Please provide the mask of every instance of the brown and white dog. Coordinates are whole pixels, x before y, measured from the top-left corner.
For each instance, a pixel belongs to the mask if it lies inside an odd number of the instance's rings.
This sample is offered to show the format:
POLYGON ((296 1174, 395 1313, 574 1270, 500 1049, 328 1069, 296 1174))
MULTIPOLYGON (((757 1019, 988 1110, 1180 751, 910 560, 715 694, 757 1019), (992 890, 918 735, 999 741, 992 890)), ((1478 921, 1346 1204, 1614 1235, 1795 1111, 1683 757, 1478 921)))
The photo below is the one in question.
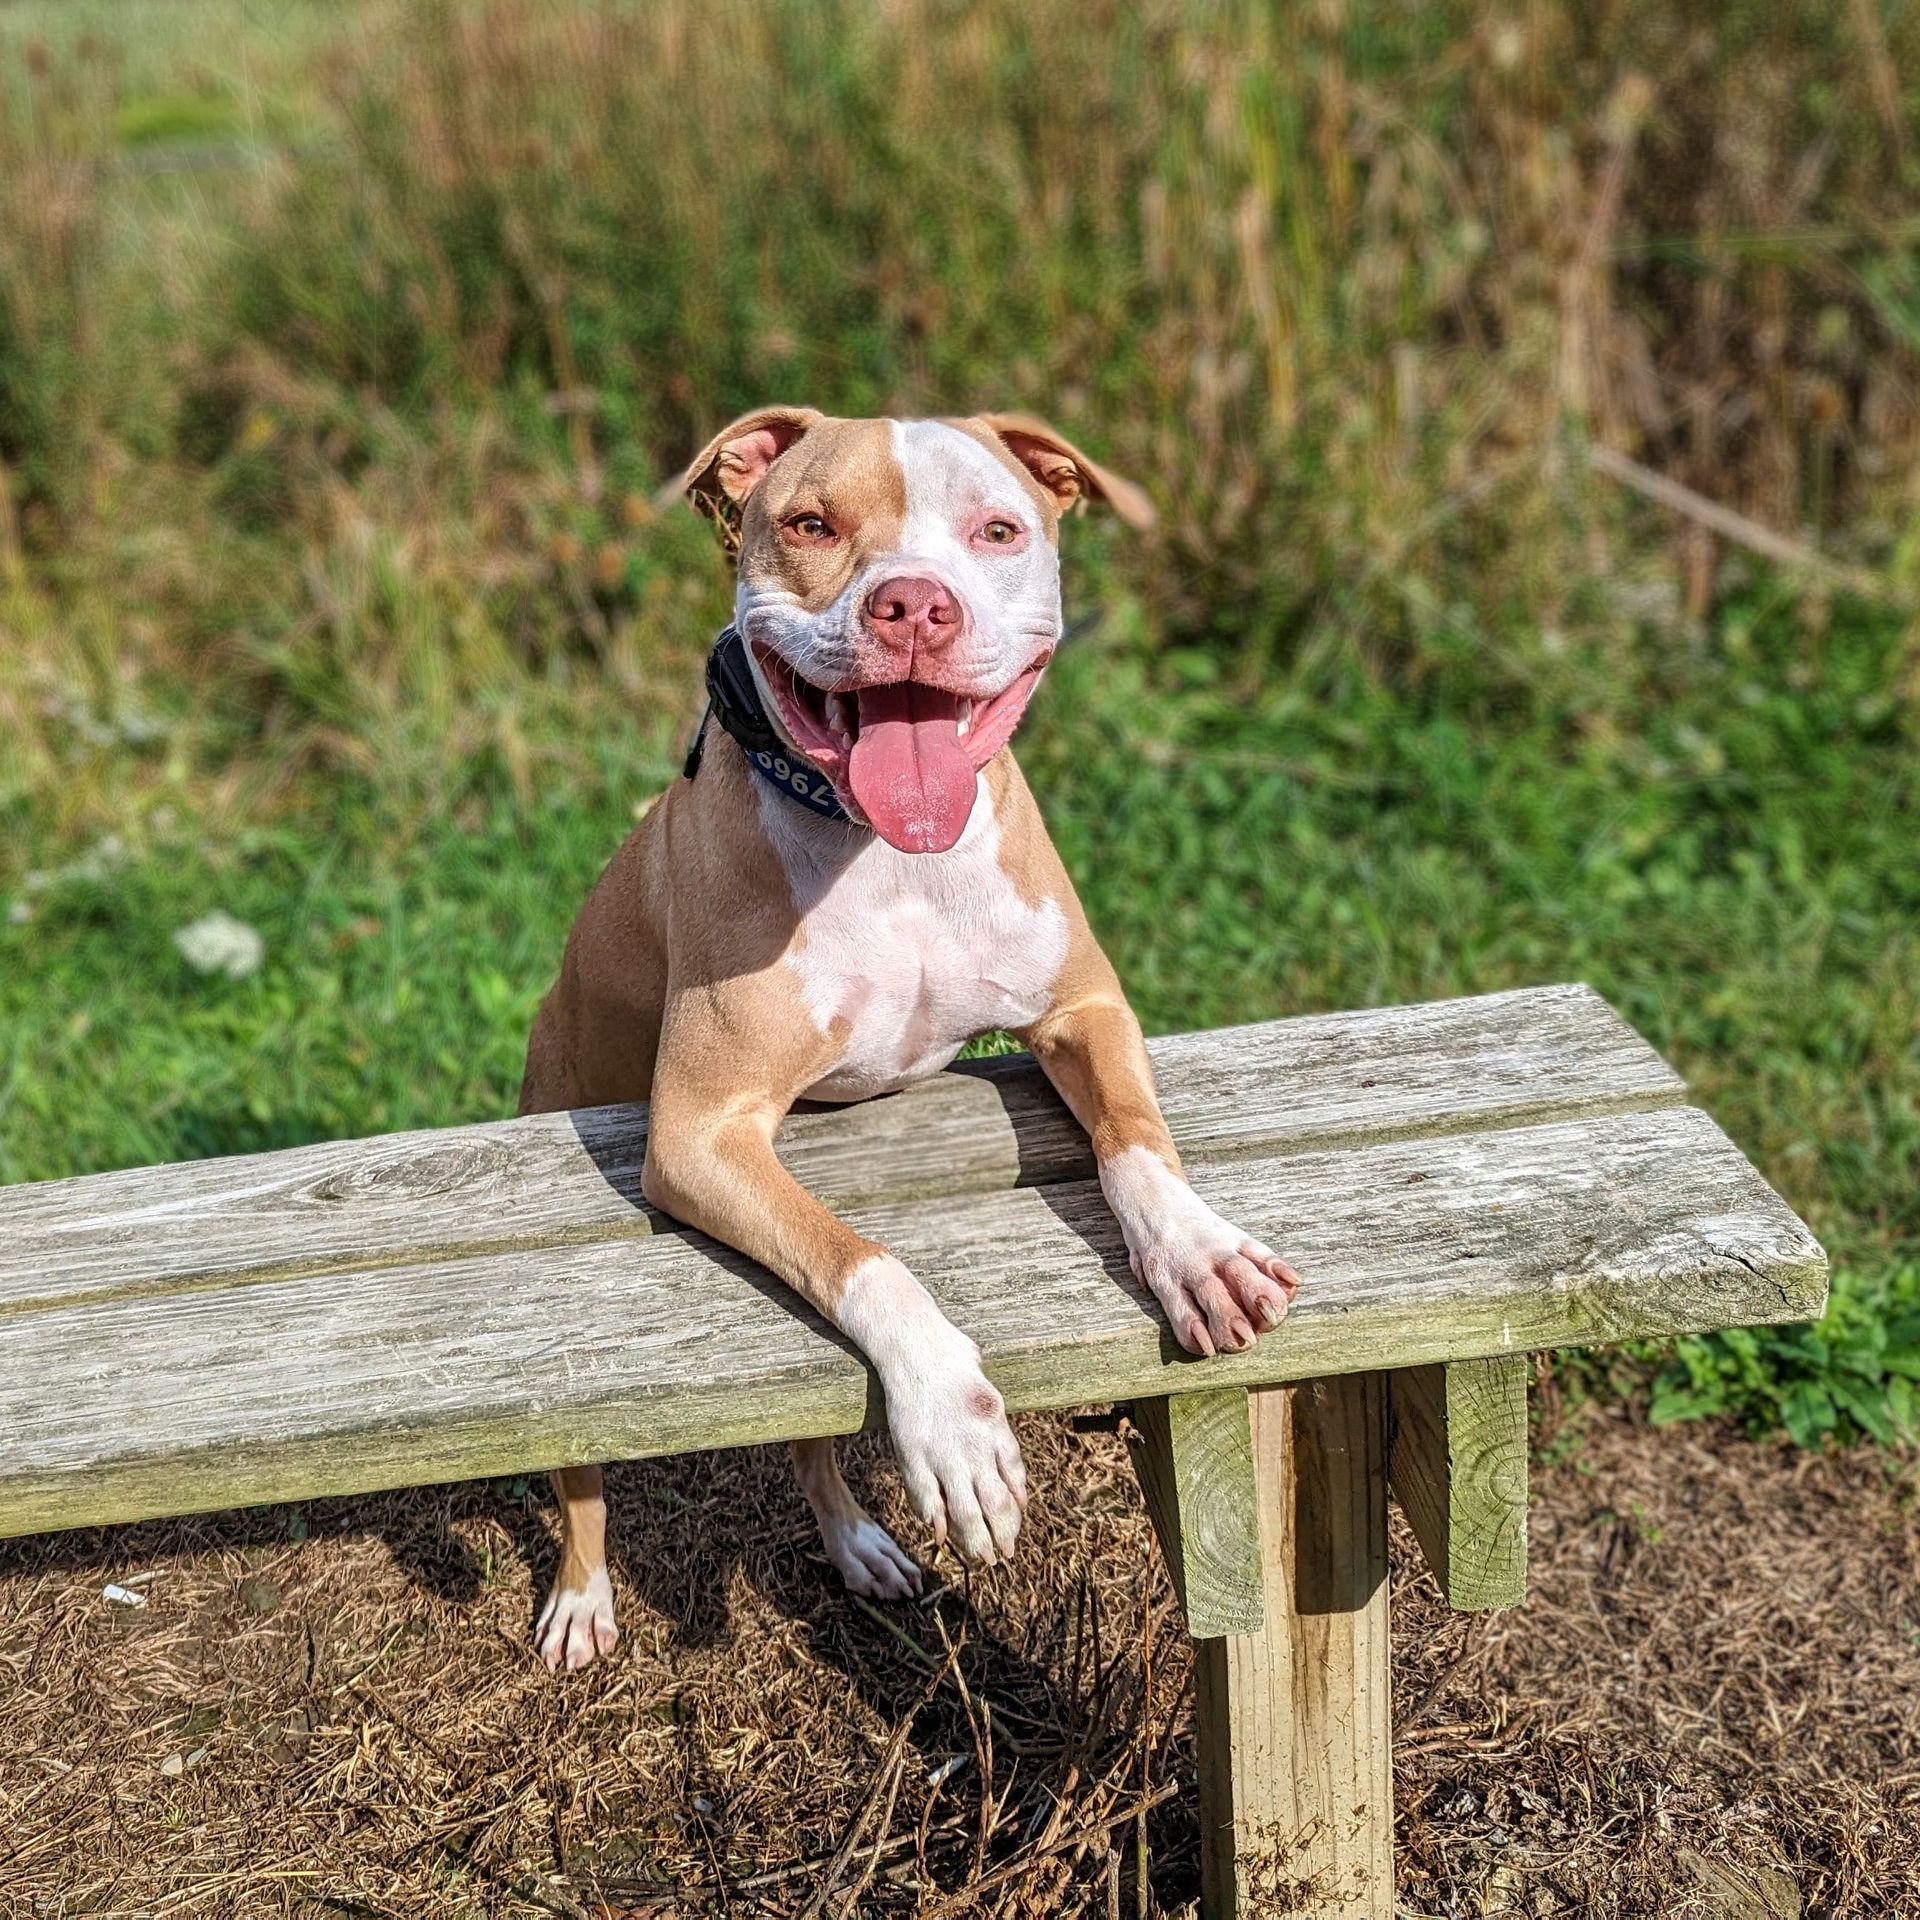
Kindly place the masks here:
MULTIPOLYGON (((1003 1028, 1022 1037, 1088 1133, 1133 1265, 1190 1351, 1240 1350, 1283 1319, 1299 1281, 1283 1260, 1216 1214, 1191 1191, 1158 1107, 1140 1028, 1088 923, 1007 744, 1062 634, 1057 541, 1061 513, 1083 497, 1106 502, 1137 528, 1153 519, 1147 498, 1036 420, 1011 415, 947 420, 831 419, 809 409, 768 407, 723 430, 689 466, 681 487, 739 530, 736 619, 760 702, 789 753, 754 764, 738 742, 710 723, 694 777, 678 780, 617 853, 581 911, 530 1039, 522 1112, 651 1099, 643 1190, 652 1205, 762 1262, 861 1347, 883 1383, 889 1430, 914 1512, 970 1562, 989 1566, 1012 1551, 1028 1495, 1019 1448, 977 1350, 898 1259, 853 1231, 799 1185, 774 1154, 774 1129, 797 1098, 853 1102, 940 1071, 974 1035, 1003 1028), (779 774, 814 772, 829 818, 775 784, 779 774)), ((579 1668, 616 1644, 599 1467, 556 1473, 563 1528, 562 1565, 536 1632, 547 1665, 579 1668)), ((919 1589, 916 1563, 852 1498, 828 1439, 794 1443, 794 1465, 832 1561, 854 1593, 894 1598, 919 1589)))

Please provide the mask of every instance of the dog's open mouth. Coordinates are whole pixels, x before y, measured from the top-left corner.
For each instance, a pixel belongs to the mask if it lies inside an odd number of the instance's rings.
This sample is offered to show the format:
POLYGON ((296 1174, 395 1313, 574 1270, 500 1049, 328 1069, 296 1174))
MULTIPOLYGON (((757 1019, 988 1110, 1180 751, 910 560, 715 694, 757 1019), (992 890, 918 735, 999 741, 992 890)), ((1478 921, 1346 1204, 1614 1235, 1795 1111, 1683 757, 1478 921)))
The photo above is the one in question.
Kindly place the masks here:
POLYGON ((756 643, 753 652, 792 743, 832 781, 845 809, 896 847, 910 852, 944 852, 960 840, 974 803, 977 773, 1010 738, 1052 651, 1047 649, 1002 691, 979 700, 911 680, 834 693, 806 681, 778 654, 756 643))

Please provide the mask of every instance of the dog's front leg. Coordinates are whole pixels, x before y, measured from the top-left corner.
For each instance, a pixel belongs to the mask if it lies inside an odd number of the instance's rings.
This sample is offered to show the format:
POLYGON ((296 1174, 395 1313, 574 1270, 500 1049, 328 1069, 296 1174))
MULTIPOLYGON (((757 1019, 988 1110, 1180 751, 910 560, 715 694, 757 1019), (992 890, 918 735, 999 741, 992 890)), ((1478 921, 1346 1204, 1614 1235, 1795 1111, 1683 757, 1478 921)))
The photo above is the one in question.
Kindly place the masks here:
MULTIPOLYGON (((703 1096, 697 1072, 680 1072, 664 1053, 656 1082, 642 1187, 650 1202, 676 1218, 733 1246, 774 1271, 863 1350, 882 1379, 892 1441, 915 1513, 974 1564, 991 1565, 1012 1551, 1026 1499, 1024 1467, 999 1394, 985 1376, 975 1344, 948 1321, 914 1275, 884 1248, 860 1236, 804 1189, 778 1160, 771 1141, 786 1099, 703 1096)), ((801 1483, 819 1518, 830 1554, 854 1590, 899 1594, 910 1589, 906 1558, 856 1506, 827 1453, 805 1446, 795 1455, 801 1483)))
POLYGON ((1023 1037, 1092 1141, 1103 1191, 1122 1228, 1134 1273, 1158 1298, 1181 1345, 1201 1355, 1244 1349, 1281 1322, 1301 1282, 1290 1266, 1264 1245, 1223 1219, 1191 1190, 1159 1106, 1141 1030, 1103 954, 1086 935, 1065 976, 1070 990, 1023 1037))

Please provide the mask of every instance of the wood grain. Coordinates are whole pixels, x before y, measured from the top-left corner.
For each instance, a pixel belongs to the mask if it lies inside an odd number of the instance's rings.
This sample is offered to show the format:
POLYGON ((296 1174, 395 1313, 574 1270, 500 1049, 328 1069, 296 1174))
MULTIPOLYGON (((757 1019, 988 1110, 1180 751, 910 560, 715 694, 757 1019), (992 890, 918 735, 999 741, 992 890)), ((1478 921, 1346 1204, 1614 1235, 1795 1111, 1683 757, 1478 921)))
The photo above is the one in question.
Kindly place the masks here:
POLYGON ((1190 1633, 1196 1640, 1258 1630, 1263 1618, 1263 1578, 1247 1392, 1234 1387, 1216 1392, 1186 1393, 1134 1402, 1132 1459, 1190 1633))
MULTIPOLYGON (((0 1189, 0 1316, 49 1304, 254 1280, 647 1237, 656 1223, 639 1198, 646 1109, 613 1107, 0 1189)), ((1685 1089, 1673 1071, 1587 987, 1563 986, 1169 1037, 1150 1043, 1169 1123, 1186 1157, 1201 1162, 1679 1104, 1685 1089)), ((837 1209, 1087 1179, 1094 1171, 1086 1138, 1025 1054, 952 1071, 883 1101, 794 1114, 781 1133, 782 1155, 807 1187, 837 1209)))
POLYGON ((1450 1605, 1459 1610, 1496 1609, 1520 1604, 1525 1598, 1527 1554, 1528 1454, 1527 1391, 1530 1363, 1522 1355, 1458 1361, 1395 1372, 1389 1376, 1389 1482, 1450 1605))
POLYGON ((1197 1649, 1195 1726, 1202 1842, 1203 1912, 1208 1920, 1265 1920, 1285 1914, 1316 1920, 1394 1920, 1384 1380, 1377 1372, 1250 1394, 1252 1443, 1266 1571, 1264 1624, 1257 1633, 1207 1640, 1197 1649))
MULTIPOLYGON (((882 1412, 862 1361, 775 1282, 733 1253, 662 1223, 647 1237, 258 1281, 242 1286, 26 1305, 0 1320, 0 1534, 854 1430, 882 1412)), ((1199 1362, 1182 1355, 1129 1271, 1117 1227, 1091 1180, 854 1212, 859 1230, 895 1248, 983 1349, 988 1369, 1014 1407, 1068 1406, 1817 1315, 1824 1298, 1825 1259, 1814 1239, 1703 1113, 1682 1109, 1195 1165, 1195 1186, 1213 1205, 1293 1258, 1307 1284, 1288 1322, 1246 1353, 1199 1362)))

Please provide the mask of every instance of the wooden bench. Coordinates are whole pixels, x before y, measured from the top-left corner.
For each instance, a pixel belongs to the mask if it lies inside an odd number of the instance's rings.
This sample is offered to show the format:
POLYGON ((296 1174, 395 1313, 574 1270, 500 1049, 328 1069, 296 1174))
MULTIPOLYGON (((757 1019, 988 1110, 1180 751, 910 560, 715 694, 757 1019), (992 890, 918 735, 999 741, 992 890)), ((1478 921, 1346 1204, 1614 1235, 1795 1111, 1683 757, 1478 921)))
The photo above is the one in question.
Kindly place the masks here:
MULTIPOLYGON (((902 1255, 970 1334, 1014 1410, 1129 1403, 1142 1481, 1198 1646, 1197 1737, 1207 1913, 1392 1916, 1386 1499, 1389 1482, 1456 1606, 1510 1605, 1525 1588, 1527 1355, 1533 1350, 1817 1316, 1826 1290, 1823 1252, 1656 1054, 1585 987, 1571 986, 1164 1038, 1152 1043, 1168 1119, 1202 1195, 1293 1259, 1308 1283, 1288 1323, 1248 1353, 1201 1362, 1181 1355, 1129 1270, 1083 1137, 1026 1056, 971 1064, 890 1100, 791 1118, 781 1151, 806 1184, 902 1255)), ((0 1191, 0 1535, 856 1430, 881 1418, 879 1392, 856 1353, 751 1264, 650 1212, 638 1192, 646 1112, 618 1107, 93 1177, 0 1191)))

